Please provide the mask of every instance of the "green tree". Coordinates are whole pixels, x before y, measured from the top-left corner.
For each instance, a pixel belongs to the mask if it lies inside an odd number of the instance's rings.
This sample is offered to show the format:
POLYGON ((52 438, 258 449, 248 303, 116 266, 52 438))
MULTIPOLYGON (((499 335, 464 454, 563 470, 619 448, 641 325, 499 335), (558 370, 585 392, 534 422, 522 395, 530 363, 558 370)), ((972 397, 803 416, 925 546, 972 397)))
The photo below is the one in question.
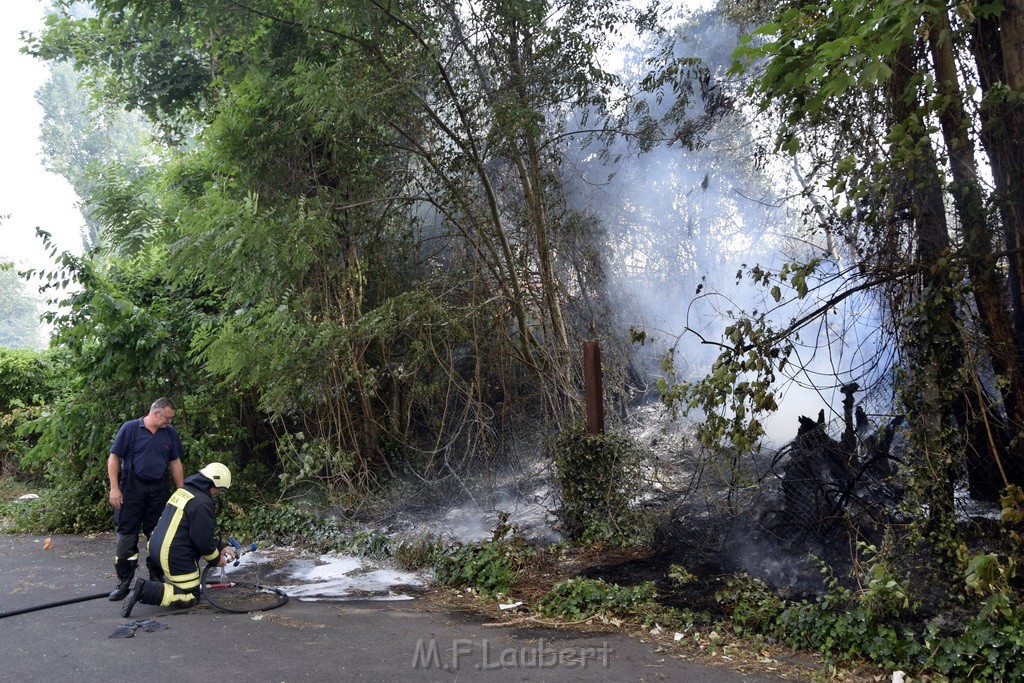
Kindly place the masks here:
MULTIPOLYGON (((79 197, 87 199, 92 197, 97 184, 118 173, 110 174, 104 168, 116 164, 136 176, 154 150, 149 141, 153 134, 151 127, 139 114, 133 115, 117 109, 97 110, 90 101, 88 91, 82 83, 82 77, 68 62, 53 62, 50 68, 50 77, 36 93, 36 99, 42 107, 41 139, 44 159, 49 169, 67 179, 79 197)), ((89 248, 99 243, 101 222, 87 201, 81 208, 88 232, 85 237, 85 246, 89 248)))
POLYGON ((48 507, 45 525, 54 530, 73 531, 102 528, 109 522, 105 460, 117 428, 126 420, 143 414, 156 396, 172 396, 179 407, 176 423, 186 447, 186 469, 214 459, 244 465, 256 458, 244 427, 234 418, 240 411, 238 398, 219 391, 188 353, 193 334, 218 301, 200 287, 189 288, 168 279, 164 245, 155 243, 128 256, 109 254, 101 260, 92 255, 57 254, 54 268, 40 273, 52 309, 44 316, 53 326, 52 345, 65 365, 68 381, 46 410, 22 429, 35 443, 23 459, 26 469, 45 472, 55 491, 48 507))
POLYGON ((38 349, 44 347, 43 330, 40 320, 39 304, 25 292, 25 282, 11 263, 0 262, 0 347, 12 349, 38 349))
POLYGON ((96 16, 84 20, 58 12, 31 50, 44 58, 73 60, 106 100, 148 113, 174 142, 191 135, 160 170, 97 192, 108 222, 170 245, 166 258, 175 281, 194 283, 222 298, 221 313, 205 317, 192 340, 192 352, 229 388, 252 393, 280 433, 301 434, 306 447, 289 437, 282 454, 306 473, 326 473, 344 489, 362 490, 391 465, 388 454, 405 447, 428 468, 444 468, 453 439, 469 452, 491 452, 489 416, 496 414, 501 434, 511 413, 538 414, 557 427, 581 402, 572 342, 592 331, 568 324, 563 308, 596 292, 575 286, 600 250, 577 248, 579 216, 567 208, 559 170, 569 112, 584 107, 601 109, 615 81, 597 65, 596 54, 618 27, 635 16, 612 3, 546 2, 339 3, 329 8, 263 0, 246 3, 96 2, 96 16))

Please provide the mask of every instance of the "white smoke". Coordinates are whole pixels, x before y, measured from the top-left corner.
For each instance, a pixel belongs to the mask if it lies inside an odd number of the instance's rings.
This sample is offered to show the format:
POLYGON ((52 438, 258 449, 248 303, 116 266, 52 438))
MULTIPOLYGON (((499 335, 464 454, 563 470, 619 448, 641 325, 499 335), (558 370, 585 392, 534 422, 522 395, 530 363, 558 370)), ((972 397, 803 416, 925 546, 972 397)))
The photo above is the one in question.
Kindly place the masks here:
MULTIPOLYGON (((689 381, 702 377, 718 354, 724 328, 739 317, 764 315, 779 330, 835 294, 844 282, 829 244, 814 244, 815 227, 804 222, 806 204, 793 170, 767 155, 770 145, 758 139, 751 113, 733 112, 710 123, 700 117, 710 114, 697 83, 682 117, 673 89, 634 99, 631 110, 647 112, 652 122, 674 112, 681 132, 677 138, 641 152, 635 136, 619 136, 602 157, 593 141, 576 140, 565 181, 578 209, 599 217, 605 227, 606 269, 624 303, 616 313, 623 328, 640 328, 656 339, 654 357, 674 348, 678 377, 689 381), (736 276, 755 265, 777 272, 786 262, 798 262, 813 257, 823 258, 820 273, 807 281, 822 288, 800 301, 784 303, 793 294, 784 287, 781 306, 769 294, 769 288, 736 276), (688 137, 687 125, 699 129, 688 137)), ((806 372, 791 380, 779 379, 780 411, 764 420, 770 444, 780 445, 794 437, 799 414, 815 416, 822 407, 834 417, 842 411, 838 388, 854 380, 864 386, 876 381, 878 310, 868 296, 849 297, 814 326, 803 330, 793 364, 805 366, 806 372)), ((698 57, 714 82, 728 83, 727 71, 740 31, 715 11, 686 14, 673 47, 675 57, 698 57)), ((642 78, 654 46, 647 45, 626 52, 622 62, 626 77, 642 78)), ((666 125, 661 132, 671 137, 673 129, 666 125)))

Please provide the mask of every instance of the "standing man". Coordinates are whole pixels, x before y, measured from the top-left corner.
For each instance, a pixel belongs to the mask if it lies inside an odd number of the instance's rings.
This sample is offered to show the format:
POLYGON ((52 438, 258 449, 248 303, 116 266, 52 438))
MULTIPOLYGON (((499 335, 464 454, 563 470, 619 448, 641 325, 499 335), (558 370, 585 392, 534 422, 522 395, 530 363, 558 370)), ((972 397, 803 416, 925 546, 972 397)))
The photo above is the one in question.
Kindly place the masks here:
MULTIPOLYGON (((119 585, 108 595, 111 601, 123 600, 127 595, 138 564, 139 531, 150 537, 169 498, 167 475, 169 471, 176 487, 183 486, 183 467, 181 462, 184 452, 179 435, 171 424, 176 412, 173 402, 167 398, 158 398, 152 405, 148 416, 127 421, 120 427, 108 456, 107 469, 110 486, 109 500, 114 509, 117 539, 114 563, 119 585)), ((159 580, 162 575, 158 562, 150 556, 146 558, 151 578, 159 580)))
POLYGON ((149 541, 149 557, 156 557, 167 581, 148 581, 140 577, 135 579, 121 609, 121 616, 128 618, 137 602, 168 607, 191 607, 198 602, 201 592, 201 573, 198 560, 203 559, 208 563, 223 566, 235 558, 234 550, 217 540, 214 497, 231 486, 231 474, 229 468, 218 462, 213 462, 187 478, 184 487, 178 489, 170 498, 149 541))

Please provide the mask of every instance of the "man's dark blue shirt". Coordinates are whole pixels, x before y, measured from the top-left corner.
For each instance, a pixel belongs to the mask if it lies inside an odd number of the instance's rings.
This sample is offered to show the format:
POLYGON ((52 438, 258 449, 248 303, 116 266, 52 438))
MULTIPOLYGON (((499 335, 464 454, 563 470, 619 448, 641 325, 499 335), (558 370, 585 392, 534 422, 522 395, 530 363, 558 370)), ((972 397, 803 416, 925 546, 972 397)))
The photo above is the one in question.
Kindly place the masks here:
POLYGON ((122 459, 122 469, 131 464, 136 477, 145 481, 155 481, 165 477, 169 461, 183 458, 184 452, 180 438, 174 427, 169 425, 152 433, 146 427, 142 417, 128 421, 121 426, 109 451, 122 459))

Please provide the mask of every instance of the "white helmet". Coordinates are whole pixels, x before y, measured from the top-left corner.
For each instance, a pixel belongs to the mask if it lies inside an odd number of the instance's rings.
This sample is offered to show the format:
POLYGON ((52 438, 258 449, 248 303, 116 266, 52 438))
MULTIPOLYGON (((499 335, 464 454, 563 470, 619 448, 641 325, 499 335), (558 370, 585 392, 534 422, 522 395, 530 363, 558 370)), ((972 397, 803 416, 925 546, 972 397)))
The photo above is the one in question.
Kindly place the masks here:
POLYGON ((213 462, 198 471, 212 481, 214 486, 226 489, 230 487, 231 483, 231 475, 230 471, 224 464, 217 462, 213 462))

